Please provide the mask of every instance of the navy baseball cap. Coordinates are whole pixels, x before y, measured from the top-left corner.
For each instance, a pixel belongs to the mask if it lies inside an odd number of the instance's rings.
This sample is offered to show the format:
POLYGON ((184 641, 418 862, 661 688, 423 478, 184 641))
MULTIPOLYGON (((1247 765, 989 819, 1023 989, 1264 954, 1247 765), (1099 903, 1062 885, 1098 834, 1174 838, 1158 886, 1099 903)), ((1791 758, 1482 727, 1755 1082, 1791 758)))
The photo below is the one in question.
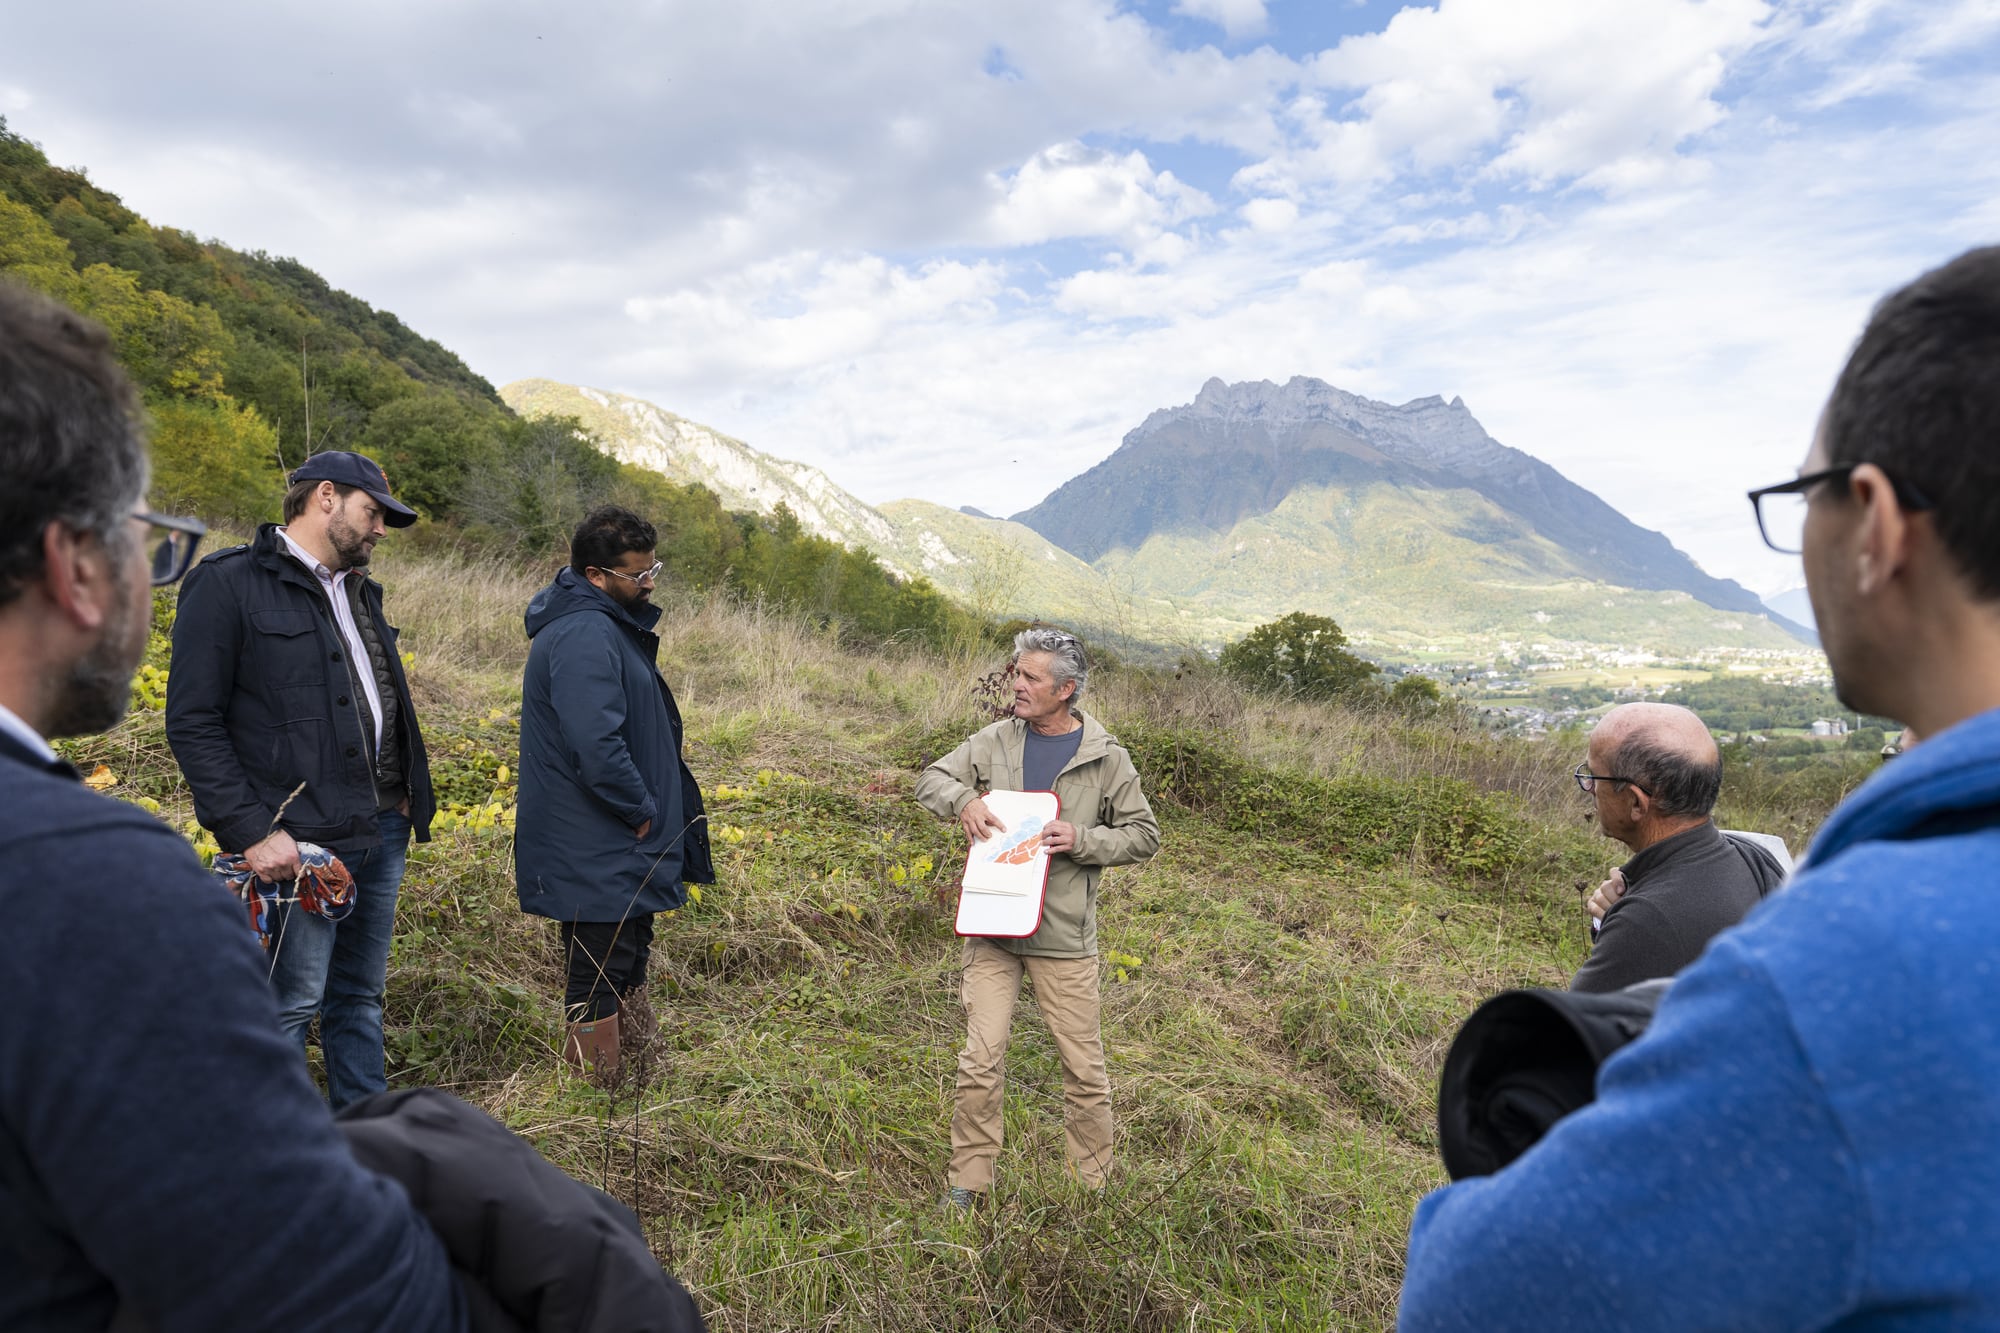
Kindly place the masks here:
POLYGON ((385 472, 375 461, 357 453, 342 451, 326 451, 313 455, 289 476, 292 484, 304 481, 328 481, 362 490, 384 508, 384 524, 391 527, 406 528, 418 520, 417 512, 392 498, 385 472))

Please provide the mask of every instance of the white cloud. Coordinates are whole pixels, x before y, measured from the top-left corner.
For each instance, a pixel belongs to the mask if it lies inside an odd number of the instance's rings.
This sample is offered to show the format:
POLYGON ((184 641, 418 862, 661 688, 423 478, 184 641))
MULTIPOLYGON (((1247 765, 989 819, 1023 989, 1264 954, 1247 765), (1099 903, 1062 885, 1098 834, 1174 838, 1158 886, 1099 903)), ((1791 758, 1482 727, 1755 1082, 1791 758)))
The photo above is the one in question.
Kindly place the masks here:
POLYGON ((2000 31, 2000 4, 1993 0, 1954 0, 1926 5, 1889 7, 1883 0, 1845 0, 1815 14, 1813 5, 1796 17, 1803 27, 1796 41, 1801 56, 1827 65, 1826 83, 1807 102, 1813 109, 1824 109, 1857 99, 1922 89, 1924 68, 1936 58, 1974 49, 2000 31))
POLYGON ((1073 142, 1052 146, 1036 154, 1009 178, 990 177, 997 198, 989 233, 1001 245, 1017 246, 1073 237, 1149 237, 1172 225, 1213 212, 1215 205, 1205 194, 1178 181, 1171 172, 1156 172, 1139 151, 1114 156, 1073 142))
POLYGON ((409 98, 413 121, 425 125, 440 142, 471 147, 483 152, 496 154, 524 144, 523 132, 506 111, 491 100, 421 88, 409 98))
POLYGON ((1299 209, 1296 203, 1289 199, 1274 197, 1258 197, 1244 204, 1239 211, 1252 229, 1264 232, 1278 232, 1290 229, 1299 219, 1299 209))
POLYGON ((1212 23, 1222 28, 1230 38, 1239 38, 1254 35, 1265 30, 1268 19, 1264 0, 1177 0, 1173 7, 1173 12, 1212 23))
POLYGON ((898 327, 935 325, 988 315, 1002 288, 1001 273, 994 265, 935 261, 913 271, 875 257, 832 258, 804 253, 762 263, 695 288, 652 297, 633 297, 624 304, 628 317, 651 330, 647 351, 618 358, 624 374, 667 374, 677 378, 717 373, 739 376, 798 372, 817 365, 869 355, 898 327))
POLYGON ((1475 167, 1492 177, 1545 185, 1574 181, 1605 188, 1631 188, 1669 177, 1681 144, 1717 124, 1724 112, 1714 96, 1731 59, 1764 38, 1772 9, 1762 0, 1556 0, 1441 0, 1436 8, 1405 8, 1381 32, 1346 39, 1311 63, 1309 82, 1320 91, 1301 95, 1286 110, 1298 142, 1244 173, 1244 181, 1267 187, 1323 181, 1349 184, 1386 180, 1401 173, 1475 167))

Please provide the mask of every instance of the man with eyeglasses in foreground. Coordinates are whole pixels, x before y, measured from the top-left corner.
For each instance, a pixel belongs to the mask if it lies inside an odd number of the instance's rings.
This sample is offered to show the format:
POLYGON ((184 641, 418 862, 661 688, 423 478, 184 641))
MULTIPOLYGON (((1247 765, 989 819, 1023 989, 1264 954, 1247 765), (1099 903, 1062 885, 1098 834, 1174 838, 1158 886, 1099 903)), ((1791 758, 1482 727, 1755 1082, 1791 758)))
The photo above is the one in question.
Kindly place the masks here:
POLYGON ((426 755, 394 631, 384 615, 381 586, 366 576, 374 547, 391 527, 408 527, 418 515, 392 498, 381 466, 359 454, 331 450, 313 455, 292 474, 283 505, 284 525, 262 524, 253 542, 209 555, 188 575, 177 605, 166 709, 166 736, 193 795, 197 818, 226 853, 240 853, 252 873, 269 884, 295 883, 301 874, 301 842, 323 846, 342 861, 355 879, 353 909, 340 921, 316 913, 294 894, 271 922, 270 973, 283 1024, 302 1049, 316 1015, 330 1105, 337 1111, 386 1087, 382 1008, 396 907, 411 836, 427 842, 434 803, 426 755))
POLYGON ((168 826, 134 806, 87 790, 46 740, 106 730, 122 717, 148 639, 152 586, 176 581, 192 559, 201 524, 137 512, 149 480, 135 397, 99 326, 0 281, 0 870, 0 1329, 77 1330, 117 1327, 251 1330, 305 1328, 460 1329, 466 1318, 443 1246, 400 1186, 359 1167, 278 1025, 261 953, 238 905, 168 826))
POLYGON ((1720 831, 1710 818, 1723 777, 1718 747, 1704 723, 1688 708, 1641 701, 1610 709, 1589 735, 1586 761, 1573 773, 1577 785, 1592 798, 1599 832, 1629 847, 1633 855, 1600 885, 1587 904, 1597 925, 1590 957, 1570 983, 1572 991, 1605 992, 1676 973, 1696 959, 1711 937, 1742 920, 1784 877, 1784 867, 1764 848, 1720 831))
POLYGON ((1875 311, 1835 386, 1798 478, 1755 496, 1767 541, 1801 548, 1814 614, 1843 704, 1916 727, 1925 743, 1875 774, 1826 820, 1793 880, 1680 974, 1647 1031, 1599 1069, 1596 1098, 1496 1176, 1464 1180, 1425 1198, 1413 1221, 1400 1322, 1403 1329, 2000 1329, 2000 965, 2000 909, 2000 425, 2000 247, 1972 251, 1888 297, 1875 311), (1800 496, 1796 525, 1784 526, 1771 495, 1800 496))
POLYGON ((656 916, 687 901, 686 883, 713 883, 709 838, 700 787, 682 758, 683 726, 676 702, 657 666, 659 609, 649 599, 663 565, 655 558, 656 529, 630 510, 606 505, 587 514, 572 536, 569 565, 531 599, 524 619, 531 646, 523 678, 515 852, 518 897, 523 911, 557 920, 566 967, 564 1058, 579 1070, 615 1078, 620 1064, 621 1024, 652 1012, 642 1001, 656 916))

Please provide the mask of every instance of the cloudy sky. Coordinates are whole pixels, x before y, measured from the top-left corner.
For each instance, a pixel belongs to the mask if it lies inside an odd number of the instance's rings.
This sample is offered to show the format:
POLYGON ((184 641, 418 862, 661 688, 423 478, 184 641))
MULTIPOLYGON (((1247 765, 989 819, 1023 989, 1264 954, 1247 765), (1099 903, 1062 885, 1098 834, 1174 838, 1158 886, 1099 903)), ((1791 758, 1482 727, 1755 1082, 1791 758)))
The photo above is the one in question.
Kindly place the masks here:
POLYGON ((1459 394, 1496 438, 1546 460, 1721 574, 1775 592, 1796 568, 1761 551, 1741 492, 1792 474, 1844 351, 1879 294, 1971 244, 2000 239, 2000 0, 1441 0, 1431 8, 1363 0, 673 0, 597 6, 470 0, 327 5, 211 0, 196 19, 172 6, 8 0, 0 52, 0 114, 63 165, 80 165, 156 223, 295 258, 452 348, 495 384, 535 375, 628 391, 775 453, 815 463, 870 502, 910 496, 1013 513, 1104 456, 1152 409, 1190 401, 1204 380, 1315 377, 1381 400, 1459 394))

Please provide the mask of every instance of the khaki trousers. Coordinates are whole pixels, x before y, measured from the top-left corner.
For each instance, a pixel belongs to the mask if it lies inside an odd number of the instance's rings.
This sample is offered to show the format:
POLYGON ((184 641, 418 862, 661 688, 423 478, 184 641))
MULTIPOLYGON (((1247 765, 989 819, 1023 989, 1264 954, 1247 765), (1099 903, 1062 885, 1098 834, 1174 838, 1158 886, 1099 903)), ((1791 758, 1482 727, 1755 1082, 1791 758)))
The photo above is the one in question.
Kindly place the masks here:
POLYGON ((958 1059, 949 1184, 982 1193, 991 1188, 995 1161, 1002 1147, 1005 1056, 1024 971, 1032 979, 1036 1000, 1057 1046, 1063 1069, 1066 1147, 1071 1170, 1086 1186, 1101 1187, 1108 1177, 1113 1152, 1110 1090, 1100 1031, 1099 963, 1097 958, 1061 959, 1017 955, 982 938, 970 937, 963 941, 961 997, 967 1016, 967 1042, 958 1059))

